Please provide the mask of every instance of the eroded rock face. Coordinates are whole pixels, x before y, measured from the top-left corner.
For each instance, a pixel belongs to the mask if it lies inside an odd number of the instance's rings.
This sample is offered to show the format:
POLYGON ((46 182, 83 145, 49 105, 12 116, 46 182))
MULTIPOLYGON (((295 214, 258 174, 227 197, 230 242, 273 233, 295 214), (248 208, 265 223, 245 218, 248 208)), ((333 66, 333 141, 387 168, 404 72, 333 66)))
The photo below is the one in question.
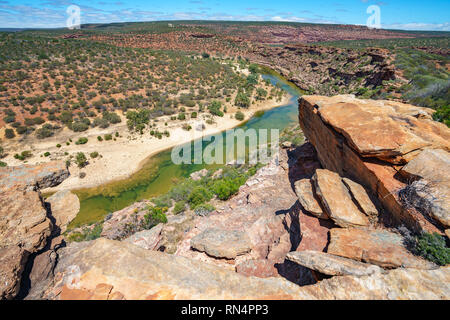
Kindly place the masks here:
POLYGON ((65 190, 63 191, 59 191, 54 194, 50 197, 46 199, 46 202, 50 204, 50 208, 52 215, 55 219, 55 224, 60 228, 60 232, 63 233, 65 232, 69 223, 75 218, 78 213, 80 209, 80 202, 77 196, 69 191, 65 190))
POLYGON ((448 152, 450 145, 450 130, 444 124, 436 122, 431 119, 432 110, 391 101, 356 99, 352 94, 332 97, 314 96, 304 96, 299 99, 299 119, 300 125, 305 135, 315 148, 319 159, 323 167, 350 179, 364 186, 367 191, 375 195, 397 224, 403 224, 416 231, 426 230, 431 232, 440 231, 421 214, 404 207, 397 192, 405 187, 405 183, 397 179, 398 165, 405 164, 416 156, 425 148, 439 148, 448 152))
POLYGON ((340 276, 345 275, 352 275, 359 276, 372 274, 382 272, 382 269, 377 266, 361 262, 327 253, 315 251, 298 251, 296 252, 291 252, 287 254, 287 259, 303 266, 320 272, 327 275, 336 275, 340 276))
POLYGON ((42 249, 46 245, 47 239, 51 233, 53 226, 48 216, 39 192, 39 187, 55 186, 68 176, 68 171, 62 163, 53 162, 42 165, 34 166, 27 165, 16 167, 0 168, 0 251, 0 299, 12 299, 18 294, 22 272, 29 255, 42 249))
POLYGON ((354 228, 344 229, 335 228, 330 231, 330 242, 327 252, 336 255, 373 264, 386 268, 395 268, 402 267, 409 268, 430 269, 437 268, 434 264, 421 258, 415 256, 406 249, 404 245, 404 241, 401 235, 385 230, 380 230, 358 229, 354 228))
POLYGON ((409 182, 414 181, 409 185, 411 194, 406 196, 414 205, 425 213, 430 215, 438 221, 445 227, 450 227, 450 177, 448 173, 450 169, 450 153, 441 149, 424 149, 417 157, 412 160, 400 170, 400 174, 404 176, 409 182))
POLYGON ((317 169, 315 174, 312 179, 315 186, 316 193, 320 200, 328 216, 338 225, 342 227, 357 226, 365 226, 369 225, 369 220, 358 208, 354 203, 348 190, 337 173, 324 169, 317 169))
POLYGON ((318 201, 315 197, 310 179, 302 179, 295 182, 295 191, 298 197, 300 203, 304 209, 318 218, 327 219, 329 218, 327 214, 323 212, 322 208, 320 206, 318 201))
POLYGON ((206 230, 191 239, 191 247, 199 251, 205 252, 209 255, 219 258, 233 259, 242 254, 249 252, 251 248, 251 244, 248 235, 244 232, 236 230, 227 230, 212 228, 206 230))
POLYGON ((0 191, 4 191, 12 188, 16 188, 18 185, 25 186, 31 186, 40 189, 56 186, 66 179, 69 175, 66 165, 61 161, 54 161, 38 165, 25 165, 0 168, 0 181, 2 182, 0 185, 0 191))

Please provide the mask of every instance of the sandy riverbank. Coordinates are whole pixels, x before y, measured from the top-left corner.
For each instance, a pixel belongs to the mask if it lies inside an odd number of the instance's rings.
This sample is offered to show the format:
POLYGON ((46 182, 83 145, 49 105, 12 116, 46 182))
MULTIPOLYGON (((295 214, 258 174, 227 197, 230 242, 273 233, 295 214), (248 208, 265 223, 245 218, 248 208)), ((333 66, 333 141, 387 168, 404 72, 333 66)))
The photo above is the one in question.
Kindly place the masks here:
POLYGON ((33 139, 33 141, 20 142, 14 145, 14 149, 9 148, 9 154, 3 161, 7 162, 10 166, 23 164, 23 162, 13 158, 13 154, 25 150, 30 150, 34 155, 26 163, 35 164, 49 161, 53 159, 64 160, 69 157, 64 154, 74 155, 78 152, 84 152, 90 164, 80 170, 73 162, 69 168, 70 177, 57 187, 43 190, 45 192, 52 192, 60 190, 69 190, 95 187, 112 181, 126 178, 135 172, 152 156, 164 150, 195 139, 233 128, 252 117, 257 111, 261 111, 287 104, 292 96, 285 94, 281 101, 269 100, 253 104, 248 110, 241 110, 245 116, 244 121, 235 120, 234 115, 235 110, 231 110, 223 117, 214 117, 215 123, 211 124, 206 123, 207 115, 203 114, 197 119, 193 119, 186 121, 169 121, 167 116, 159 118, 157 130, 161 132, 167 130, 170 134, 169 138, 165 136, 161 139, 151 136, 147 130, 143 135, 129 132, 124 121, 105 129, 94 128, 84 133, 75 133, 66 128, 56 136, 43 140, 33 139), (96 136, 103 136, 107 134, 113 134, 119 132, 119 136, 116 140, 104 141, 98 141, 96 136), (89 140, 87 144, 76 146, 74 142, 80 137, 87 137, 89 140), (183 130, 181 125, 188 123, 193 127, 190 131, 183 130), (88 155, 93 152, 97 152, 102 156, 92 159, 88 155), (195 130, 201 122, 205 125, 203 130, 195 130), (46 152, 50 152, 50 157, 40 157, 46 152), (74 141, 68 146, 64 143, 70 139, 74 141), (86 173, 84 178, 80 178, 80 172, 86 173), (55 147, 58 143, 63 145, 59 148, 55 147), (167 119, 168 126, 164 126, 167 119))

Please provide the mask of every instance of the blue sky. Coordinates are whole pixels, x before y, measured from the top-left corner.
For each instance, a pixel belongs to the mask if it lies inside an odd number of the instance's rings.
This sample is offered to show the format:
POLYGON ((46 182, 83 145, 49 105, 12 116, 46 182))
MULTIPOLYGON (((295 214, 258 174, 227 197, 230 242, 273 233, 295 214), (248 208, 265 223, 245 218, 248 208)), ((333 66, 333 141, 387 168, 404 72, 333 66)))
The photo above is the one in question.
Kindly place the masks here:
POLYGON ((5 28, 40 27, 65 27, 68 16, 66 12, 67 7, 72 4, 78 5, 81 10, 81 23, 100 23, 132 21, 177 20, 190 20, 195 19, 208 20, 289 21, 323 23, 365 24, 369 16, 366 12, 368 5, 376 5, 380 7, 382 28, 387 28, 417 30, 433 30, 450 31, 450 0, 419 1, 415 0, 316 0, 230 0, 226 1, 210 0, 135 0, 131 1, 120 0, 0 0, 0 27, 5 28))

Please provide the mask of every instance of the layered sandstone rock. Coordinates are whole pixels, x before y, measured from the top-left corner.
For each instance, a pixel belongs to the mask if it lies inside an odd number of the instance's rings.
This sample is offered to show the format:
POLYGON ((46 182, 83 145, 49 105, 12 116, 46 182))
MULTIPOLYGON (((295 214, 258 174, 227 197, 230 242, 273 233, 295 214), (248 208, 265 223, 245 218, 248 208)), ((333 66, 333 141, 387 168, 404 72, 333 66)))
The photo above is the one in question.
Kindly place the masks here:
POLYGON ((58 184, 68 176, 68 171, 63 163, 52 162, 43 165, 33 166, 27 165, 16 167, 0 168, 0 190, 1 194, 0 201, 0 298, 7 299, 14 298, 18 293, 23 270, 29 255, 43 249, 52 230, 53 226, 48 216, 39 192, 39 187, 49 187, 58 184))
POLYGON ((370 275, 376 273, 382 272, 382 269, 377 266, 342 257, 328 253, 307 250, 305 251, 287 253, 287 259, 288 259, 303 266, 320 272, 327 275, 356 275, 354 276, 370 275))
POLYGON ((360 210, 368 216, 370 220, 376 222, 378 215, 378 211, 365 190, 362 186, 347 178, 343 178, 342 180, 350 192, 353 198, 359 207, 360 210))
POLYGON ((348 190, 337 173, 324 169, 317 169, 312 179, 315 186, 316 193, 325 209, 328 216, 338 225, 342 227, 357 226, 365 226, 369 225, 369 220, 358 208, 354 203, 348 190))
POLYGON ((407 200, 412 203, 423 212, 432 216, 445 227, 450 227, 450 176, 448 173, 450 169, 450 152, 440 149, 424 149, 417 157, 412 160, 400 170, 400 174, 410 181, 413 181, 407 188, 406 192, 410 192, 410 194, 404 194, 407 200))
POLYGON ((327 219, 329 218, 327 214, 323 212, 322 208, 320 206, 318 201, 315 197, 310 179, 302 179, 295 182, 295 191, 298 197, 300 203, 305 210, 317 217, 323 219, 327 219))
POLYGON ((431 269, 438 267, 431 262, 415 256, 407 250, 404 244, 404 240, 401 235, 385 230, 380 230, 358 229, 354 228, 344 229, 335 228, 330 231, 330 242, 327 252, 336 255, 377 265, 386 268, 396 268, 400 267, 426 269, 431 269))
POLYGON ((392 101, 355 99, 351 94, 331 97, 317 96, 304 96, 299 99, 299 117, 300 125, 305 135, 316 149, 320 161, 323 167, 337 173, 343 177, 347 177, 363 185, 365 189, 374 194, 397 223, 402 223, 415 230, 440 231, 420 213, 404 207, 397 193, 405 187, 405 183, 397 179, 397 173, 400 165, 405 164, 416 156, 425 148, 439 148, 447 152, 450 150, 450 130, 444 124, 436 122, 431 119, 432 110, 392 101))
POLYGON ((450 293, 449 283, 450 279, 449 267, 435 270, 398 269, 384 273, 377 273, 367 276, 342 276, 324 280, 315 285, 300 287, 284 279, 271 277, 264 279, 253 277, 247 277, 211 264, 206 264, 197 260, 143 249, 128 243, 101 238, 94 241, 70 244, 67 248, 62 249, 61 258, 55 270, 56 274, 54 281, 43 291, 42 298, 51 299, 447 299, 450 293))

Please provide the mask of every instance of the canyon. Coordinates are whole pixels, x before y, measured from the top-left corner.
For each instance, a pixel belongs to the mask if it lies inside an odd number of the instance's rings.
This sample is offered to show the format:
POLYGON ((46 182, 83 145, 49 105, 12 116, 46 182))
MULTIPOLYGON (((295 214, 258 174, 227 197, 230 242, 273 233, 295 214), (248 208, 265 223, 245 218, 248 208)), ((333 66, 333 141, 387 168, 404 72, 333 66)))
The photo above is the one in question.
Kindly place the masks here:
POLYGON ((448 266, 440 266, 413 253, 407 245, 408 233, 434 232, 444 236, 448 233, 448 199, 449 181, 435 173, 449 171, 450 128, 431 119, 433 110, 393 101, 358 99, 351 95, 323 96, 304 96, 298 99, 299 123, 307 141, 299 146, 287 146, 281 149, 278 156, 248 179, 236 195, 205 216, 189 211, 167 217, 167 222, 129 236, 126 230, 129 221, 142 218, 149 200, 138 202, 105 218, 100 239, 80 242, 68 242, 61 233, 77 209, 77 202, 71 194, 60 194, 44 200, 39 193, 40 189, 60 184, 69 174, 61 162, 44 165, 0 168, 2 199, 0 227, 1 297, 7 299, 18 297, 29 299, 259 299, 449 299, 450 270, 448 266))

